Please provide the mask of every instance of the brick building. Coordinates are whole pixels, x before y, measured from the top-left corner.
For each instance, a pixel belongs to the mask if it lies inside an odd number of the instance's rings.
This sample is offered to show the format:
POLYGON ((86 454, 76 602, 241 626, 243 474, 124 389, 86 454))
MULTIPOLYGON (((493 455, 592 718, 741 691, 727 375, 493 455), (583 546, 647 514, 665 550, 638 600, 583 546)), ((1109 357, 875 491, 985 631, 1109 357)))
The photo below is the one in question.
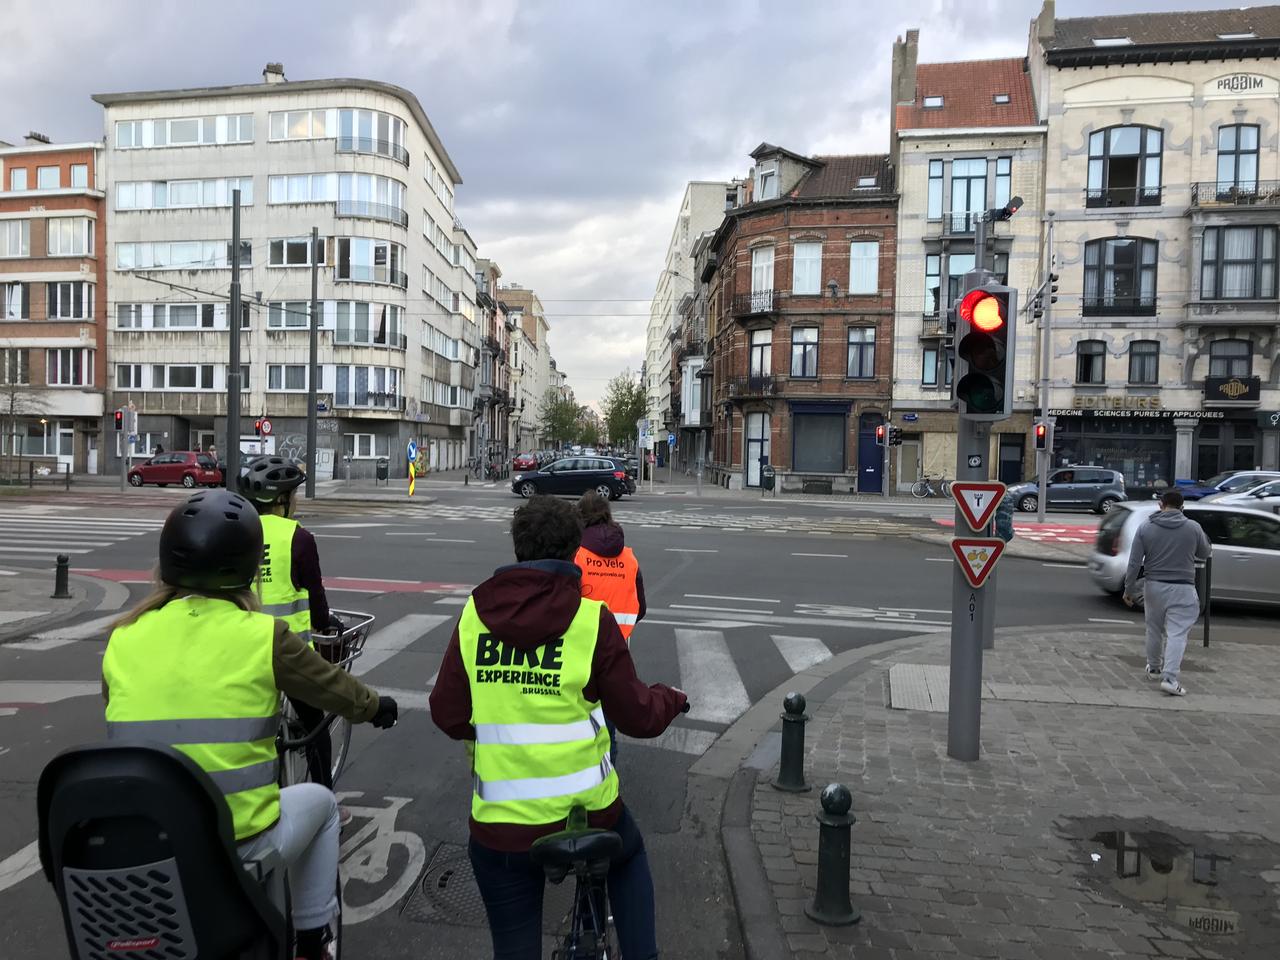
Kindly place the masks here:
POLYGON ((104 342, 106 226, 99 169, 102 147, 95 143, 53 144, 39 134, 30 134, 25 145, 0 147, 0 457, 7 472, 23 471, 28 459, 41 468, 97 473, 102 469, 103 387, 106 377, 104 342))
POLYGON ((782 490, 881 491, 883 452, 875 443, 875 428, 887 417, 891 392, 893 299, 897 216, 893 172, 887 155, 805 157, 766 143, 750 154, 756 165, 740 191, 741 204, 729 211, 708 246, 699 278, 708 285, 707 302, 712 428, 711 476, 726 487, 759 486, 763 462, 774 466, 782 490))

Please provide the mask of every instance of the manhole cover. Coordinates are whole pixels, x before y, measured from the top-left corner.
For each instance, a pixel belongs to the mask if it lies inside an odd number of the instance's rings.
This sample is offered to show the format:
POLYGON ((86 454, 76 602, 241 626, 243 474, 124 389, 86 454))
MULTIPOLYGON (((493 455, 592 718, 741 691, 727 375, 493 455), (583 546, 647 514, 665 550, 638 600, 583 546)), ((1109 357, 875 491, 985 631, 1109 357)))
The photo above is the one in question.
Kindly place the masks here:
MULTIPOLYGON (((422 923, 443 923, 462 926, 487 927, 487 918, 465 846, 441 842, 424 870, 420 883, 405 905, 401 915, 405 919, 422 923)), ((544 932, 555 934, 570 909, 573 888, 571 879, 559 885, 547 885, 544 897, 543 926, 544 932)))

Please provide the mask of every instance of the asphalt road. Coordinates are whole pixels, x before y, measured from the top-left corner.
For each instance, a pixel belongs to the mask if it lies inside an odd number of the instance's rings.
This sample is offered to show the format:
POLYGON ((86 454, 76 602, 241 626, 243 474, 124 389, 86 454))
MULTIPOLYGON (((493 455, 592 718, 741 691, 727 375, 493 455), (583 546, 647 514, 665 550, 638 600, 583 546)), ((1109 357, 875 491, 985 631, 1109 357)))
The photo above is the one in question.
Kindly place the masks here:
MULTIPOLYGON (((679 685, 689 692, 693 709, 656 742, 623 741, 620 764, 625 796, 647 838, 658 896, 660 938, 669 957, 736 957, 738 932, 720 852, 714 800, 689 787, 688 768, 738 715, 800 670, 841 652, 901 636, 948 629, 952 564, 944 546, 916 542, 908 534, 933 522, 921 505, 826 508, 821 505, 645 496, 615 509, 644 572, 650 612, 633 636, 632 653, 642 678, 679 685)), ((464 860, 470 770, 463 750, 437 732, 424 709, 427 693, 466 591, 511 558, 506 519, 519 501, 500 488, 441 488, 433 511, 325 505, 303 520, 318 538, 333 605, 373 613, 379 620, 359 669, 368 683, 399 696, 405 713, 393 731, 356 730, 350 764, 338 788, 356 815, 342 846, 349 943, 352 954, 393 958, 484 956, 488 939, 464 860)), ((42 875, 24 876, 23 857, 35 836, 34 785, 43 764, 59 749, 102 736, 98 680, 104 641, 91 627, 82 639, 0 646, 0 757, 0 890, 5 897, 0 936, 10 956, 62 957, 58 912, 42 875)), ((70 542, 101 543, 73 556, 77 570, 95 568, 116 579, 144 581, 154 561, 159 522, 174 496, 134 497, 127 510, 107 496, 85 510, 0 502, 0 571, 70 542), (40 548, 31 554, 5 553, 29 540, 40 548), (106 526, 105 533, 76 532, 96 523, 106 526)), ((1083 644, 1090 630, 1140 626, 1140 617, 1097 593, 1082 566, 1005 558, 1000 564, 998 625, 1080 624, 1083 644)), ((1274 631, 1276 620, 1251 611, 1215 612, 1215 628, 1245 639, 1274 631)), ((553 920, 564 893, 548 893, 548 920, 553 920)), ((128 584, 135 598, 146 590, 140 582, 128 584)))

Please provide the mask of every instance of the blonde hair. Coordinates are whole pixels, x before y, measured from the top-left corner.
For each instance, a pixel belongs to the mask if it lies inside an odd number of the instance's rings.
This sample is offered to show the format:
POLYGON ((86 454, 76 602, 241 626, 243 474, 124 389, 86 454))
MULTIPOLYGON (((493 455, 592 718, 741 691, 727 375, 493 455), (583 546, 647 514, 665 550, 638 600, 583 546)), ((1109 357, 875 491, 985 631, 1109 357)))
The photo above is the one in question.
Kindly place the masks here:
POLYGON ((192 595, 224 600, 231 602, 241 609, 250 612, 260 612, 262 608, 259 598, 253 589, 248 587, 236 590, 218 591, 204 591, 178 587, 160 581, 159 570, 157 566, 153 590, 133 608, 110 624, 110 631, 133 624, 145 614, 163 607, 178 597, 192 595))

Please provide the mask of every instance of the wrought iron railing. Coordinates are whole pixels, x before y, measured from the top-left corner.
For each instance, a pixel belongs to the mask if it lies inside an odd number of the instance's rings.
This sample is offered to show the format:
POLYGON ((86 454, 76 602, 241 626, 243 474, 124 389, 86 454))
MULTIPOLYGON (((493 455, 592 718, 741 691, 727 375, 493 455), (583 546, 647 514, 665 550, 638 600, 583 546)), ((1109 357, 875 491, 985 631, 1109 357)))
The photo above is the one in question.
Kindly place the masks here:
POLYGON ((776 309, 777 295, 774 290, 760 290, 734 296, 731 309, 734 316, 741 317, 771 313, 776 309))
POLYGON ((1191 183, 1191 205, 1200 207, 1211 206, 1273 206, 1280 205, 1280 181, 1255 181, 1250 182, 1216 181, 1191 183))

